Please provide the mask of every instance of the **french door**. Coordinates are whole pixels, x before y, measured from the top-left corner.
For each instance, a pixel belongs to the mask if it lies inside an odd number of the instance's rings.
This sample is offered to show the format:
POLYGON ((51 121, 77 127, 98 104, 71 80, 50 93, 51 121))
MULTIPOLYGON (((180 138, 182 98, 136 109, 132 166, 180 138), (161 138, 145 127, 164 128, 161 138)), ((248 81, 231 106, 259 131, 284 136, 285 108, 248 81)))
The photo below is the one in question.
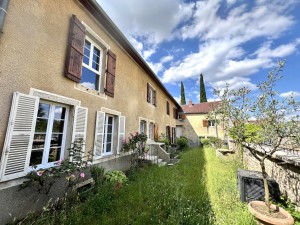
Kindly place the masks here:
POLYGON ((102 154, 103 156, 110 155, 113 153, 113 147, 114 127, 114 117, 110 115, 106 115, 105 119, 104 128, 104 135, 103 150, 102 154))
POLYGON ((56 161, 63 159, 64 153, 65 139, 67 127, 68 115, 68 107, 63 105, 52 103, 44 102, 40 102, 37 114, 36 124, 33 143, 31 153, 30 162, 29 166, 36 166, 38 170, 40 168, 45 168, 53 166, 56 161))

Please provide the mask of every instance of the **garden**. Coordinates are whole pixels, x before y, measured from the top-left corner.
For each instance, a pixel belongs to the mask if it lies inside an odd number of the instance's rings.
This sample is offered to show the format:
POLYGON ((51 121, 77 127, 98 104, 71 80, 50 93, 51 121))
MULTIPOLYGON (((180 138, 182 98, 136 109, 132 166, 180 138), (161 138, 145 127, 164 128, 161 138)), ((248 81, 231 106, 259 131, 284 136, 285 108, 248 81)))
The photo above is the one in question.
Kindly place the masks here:
POLYGON ((59 208, 44 208, 42 213, 34 214, 30 214, 24 219, 14 223, 25 224, 173 224, 255 224, 250 214, 247 209, 247 205, 239 201, 237 189, 236 170, 239 166, 238 161, 234 157, 227 160, 222 160, 216 157, 214 148, 205 146, 204 148, 194 148, 183 151, 180 155, 180 162, 173 166, 159 167, 155 165, 140 169, 134 173, 128 175, 128 181, 125 179, 122 187, 116 187, 114 182, 102 179, 103 173, 100 168, 95 170, 98 174, 97 175, 95 188, 83 197, 75 204, 71 204, 67 202, 61 204, 59 208))

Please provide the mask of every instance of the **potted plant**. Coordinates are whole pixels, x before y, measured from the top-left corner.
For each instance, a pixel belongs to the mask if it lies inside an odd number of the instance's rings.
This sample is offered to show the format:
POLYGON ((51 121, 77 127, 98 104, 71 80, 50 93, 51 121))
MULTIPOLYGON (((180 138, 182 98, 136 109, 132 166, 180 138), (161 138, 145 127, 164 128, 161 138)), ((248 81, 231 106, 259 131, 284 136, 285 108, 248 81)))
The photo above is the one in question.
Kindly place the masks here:
POLYGON ((227 84, 225 90, 215 90, 215 94, 217 94, 222 101, 218 112, 226 116, 220 117, 226 119, 226 130, 240 148, 241 149, 247 149, 260 164, 265 192, 264 195, 264 202, 254 201, 249 203, 250 212, 256 217, 258 221, 267 224, 293 224, 293 218, 284 210, 276 206, 271 204, 269 188, 267 179, 268 175, 266 171, 265 160, 273 157, 280 150, 282 146, 292 149, 299 145, 300 136, 299 117, 296 112, 299 110, 299 104, 292 96, 284 99, 279 96, 278 92, 274 90, 276 83, 282 76, 280 76, 284 65, 284 61, 279 61, 277 68, 270 72, 266 81, 262 82, 258 85, 258 92, 251 93, 249 89, 245 87, 235 90, 231 90, 227 84))

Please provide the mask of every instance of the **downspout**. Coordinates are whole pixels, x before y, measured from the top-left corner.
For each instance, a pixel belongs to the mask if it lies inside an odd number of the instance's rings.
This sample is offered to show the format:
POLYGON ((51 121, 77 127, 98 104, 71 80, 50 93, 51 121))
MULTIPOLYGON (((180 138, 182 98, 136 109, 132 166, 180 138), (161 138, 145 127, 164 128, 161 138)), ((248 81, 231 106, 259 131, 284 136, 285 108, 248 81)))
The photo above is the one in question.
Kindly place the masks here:
POLYGON ((8 3, 9 5, 9 0, 0 0, 0 34, 4 33, 3 32, 3 28, 5 19, 7 13, 8 3))

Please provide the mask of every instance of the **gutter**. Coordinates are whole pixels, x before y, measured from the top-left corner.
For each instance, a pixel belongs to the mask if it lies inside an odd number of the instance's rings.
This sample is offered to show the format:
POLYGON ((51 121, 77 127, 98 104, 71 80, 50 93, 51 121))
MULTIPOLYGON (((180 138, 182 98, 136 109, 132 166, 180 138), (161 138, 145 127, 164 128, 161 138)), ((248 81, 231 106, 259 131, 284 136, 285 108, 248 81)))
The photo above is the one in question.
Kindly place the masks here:
POLYGON ((3 29, 5 18, 7 13, 8 3, 9 5, 9 0, 1 0, 0 3, 0 34, 3 33, 3 29))

